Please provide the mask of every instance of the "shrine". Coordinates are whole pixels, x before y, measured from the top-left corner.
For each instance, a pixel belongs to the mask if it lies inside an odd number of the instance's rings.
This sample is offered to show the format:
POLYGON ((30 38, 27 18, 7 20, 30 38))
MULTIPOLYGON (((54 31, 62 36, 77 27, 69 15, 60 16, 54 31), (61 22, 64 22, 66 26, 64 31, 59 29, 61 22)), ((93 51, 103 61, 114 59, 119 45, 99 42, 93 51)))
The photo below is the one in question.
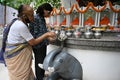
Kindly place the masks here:
MULTIPOLYGON (((63 31, 63 29, 64 27, 65 35, 67 35, 67 38, 64 43, 64 48, 63 50, 67 51, 72 55, 76 57, 80 62, 82 66, 83 70, 83 80, 120 80, 119 74, 120 72, 120 62, 119 64, 120 56, 119 52, 120 50, 120 33, 119 35, 120 29, 120 5, 118 4, 113 4, 112 1, 104 1, 104 3, 100 2, 103 4, 96 4, 93 2, 89 2, 85 4, 79 3, 72 4, 71 6, 66 5, 62 6, 58 9, 55 8, 52 13, 49 19, 50 23, 49 22, 50 26, 49 27, 56 32, 61 32, 61 27, 63 31)), ((51 50, 55 49, 55 48, 60 46, 60 42, 58 41, 56 41, 56 42, 49 45, 48 48, 49 49, 48 52, 51 50)), ((64 1, 66 0, 62 0, 64 1)))

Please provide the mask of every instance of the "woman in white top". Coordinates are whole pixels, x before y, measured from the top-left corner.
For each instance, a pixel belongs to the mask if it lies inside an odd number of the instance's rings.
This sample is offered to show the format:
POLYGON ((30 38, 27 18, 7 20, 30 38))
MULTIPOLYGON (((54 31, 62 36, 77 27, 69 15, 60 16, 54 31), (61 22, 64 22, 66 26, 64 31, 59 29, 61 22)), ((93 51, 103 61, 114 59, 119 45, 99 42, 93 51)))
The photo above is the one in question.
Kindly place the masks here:
POLYGON ((28 5, 21 5, 18 10, 18 19, 11 25, 8 35, 7 42, 6 42, 7 44, 4 56, 6 65, 7 65, 7 67, 9 75, 9 80, 35 80, 31 66, 32 62, 32 50, 31 46, 35 45, 39 43, 43 40, 47 38, 51 38, 49 39, 54 40, 55 35, 56 34, 52 32, 48 32, 44 34, 36 39, 34 39, 32 35, 31 35, 27 26, 28 26, 27 24, 33 21, 34 21, 33 13, 34 14, 33 8, 32 8, 28 5))

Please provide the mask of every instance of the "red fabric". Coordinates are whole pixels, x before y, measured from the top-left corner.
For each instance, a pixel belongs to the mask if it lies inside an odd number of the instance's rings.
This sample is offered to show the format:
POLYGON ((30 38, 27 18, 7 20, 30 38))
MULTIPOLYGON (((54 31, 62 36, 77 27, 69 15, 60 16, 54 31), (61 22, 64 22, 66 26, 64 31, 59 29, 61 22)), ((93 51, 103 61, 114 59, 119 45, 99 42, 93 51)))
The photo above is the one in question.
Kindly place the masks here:
POLYGON ((104 16, 100 21, 100 25, 108 25, 110 22, 108 17, 106 16, 104 16))
POLYGON ((66 25, 66 17, 61 23, 60 25, 66 25))
POLYGON ((79 20, 77 16, 71 23, 71 25, 79 25, 79 20))
POLYGON ((94 19, 93 21, 92 17, 89 17, 84 23, 84 25, 94 25, 94 19))

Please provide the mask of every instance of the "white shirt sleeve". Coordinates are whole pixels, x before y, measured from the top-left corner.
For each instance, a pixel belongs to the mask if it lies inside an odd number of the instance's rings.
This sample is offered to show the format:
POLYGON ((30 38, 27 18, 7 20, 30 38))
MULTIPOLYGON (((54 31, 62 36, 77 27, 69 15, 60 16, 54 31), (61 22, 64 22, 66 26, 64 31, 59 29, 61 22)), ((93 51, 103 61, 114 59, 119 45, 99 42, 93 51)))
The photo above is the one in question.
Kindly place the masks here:
POLYGON ((25 24, 24 26, 22 26, 20 27, 20 31, 19 32, 22 37, 27 41, 28 41, 32 39, 33 39, 33 37, 28 28, 25 24))

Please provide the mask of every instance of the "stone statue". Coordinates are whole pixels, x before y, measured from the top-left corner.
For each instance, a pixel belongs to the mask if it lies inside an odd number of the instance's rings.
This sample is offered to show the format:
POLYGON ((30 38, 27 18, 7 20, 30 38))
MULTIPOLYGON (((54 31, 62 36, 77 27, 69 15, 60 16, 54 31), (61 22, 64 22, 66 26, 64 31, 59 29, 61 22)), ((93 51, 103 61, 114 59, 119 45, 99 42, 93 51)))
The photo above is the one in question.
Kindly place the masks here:
POLYGON ((68 53, 64 51, 62 51, 62 48, 57 48, 59 49, 56 49, 50 52, 46 57, 43 63, 43 65, 41 64, 39 64, 40 67, 47 71, 51 72, 52 73, 48 76, 47 80, 55 80, 59 79, 68 80, 82 80, 82 78, 83 72, 82 67, 79 61, 74 57, 68 53))

